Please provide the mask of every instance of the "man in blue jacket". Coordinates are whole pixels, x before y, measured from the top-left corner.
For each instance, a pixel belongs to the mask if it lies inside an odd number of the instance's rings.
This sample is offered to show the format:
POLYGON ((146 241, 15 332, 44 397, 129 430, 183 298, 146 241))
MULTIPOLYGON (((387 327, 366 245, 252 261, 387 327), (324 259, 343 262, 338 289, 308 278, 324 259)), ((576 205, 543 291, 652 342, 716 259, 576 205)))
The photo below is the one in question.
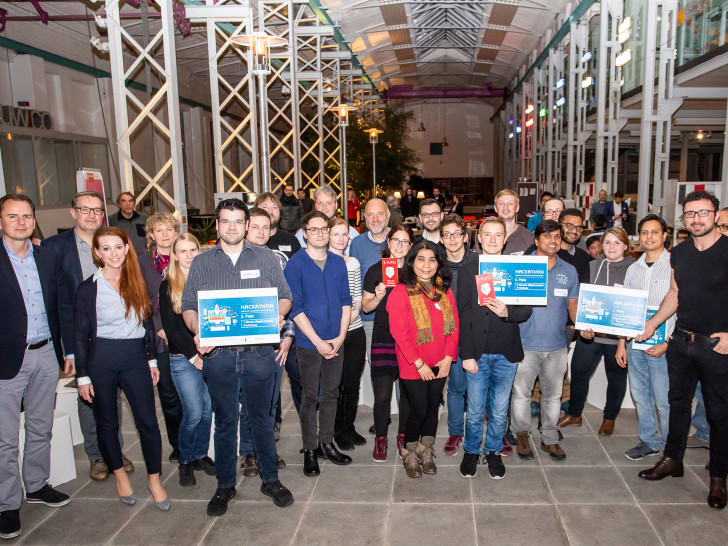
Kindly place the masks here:
POLYGON ((296 253, 289 261, 284 273, 292 295, 292 308, 289 316, 295 322, 295 333, 302 390, 300 414, 304 455, 303 473, 308 476, 319 476, 318 456, 335 464, 346 465, 352 462, 351 458, 339 452, 333 442, 338 393, 342 373, 343 355, 342 347, 350 322, 352 300, 349 289, 347 268, 344 259, 327 250, 329 239, 329 219, 323 212, 313 211, 302 218, 302 229, 307 241, 305 251, 296 253))

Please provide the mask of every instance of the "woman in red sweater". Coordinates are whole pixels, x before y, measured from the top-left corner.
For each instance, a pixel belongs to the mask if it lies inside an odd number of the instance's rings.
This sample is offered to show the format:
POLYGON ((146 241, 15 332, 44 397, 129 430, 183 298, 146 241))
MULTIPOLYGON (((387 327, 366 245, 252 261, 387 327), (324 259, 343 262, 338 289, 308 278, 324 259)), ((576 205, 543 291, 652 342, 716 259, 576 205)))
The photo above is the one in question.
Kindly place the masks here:
POLYGON ((452 363, 457 357, 458 343, 458 316, 453 293, 450 289, 451 274, 449 268, 441 258, 436 245, 424 239, 412 247, 405 261, 400 284, 395 287, 387 302, 391 332, 395 342, 395 350, 399 367, 400 385, 409 400, 410 410, 405 429, 405 443, 406 453, 403 461, 408 477, 421 477, 423 473, 436 475, 437 469, 433 459, 439 407, 444 386, 452 363))

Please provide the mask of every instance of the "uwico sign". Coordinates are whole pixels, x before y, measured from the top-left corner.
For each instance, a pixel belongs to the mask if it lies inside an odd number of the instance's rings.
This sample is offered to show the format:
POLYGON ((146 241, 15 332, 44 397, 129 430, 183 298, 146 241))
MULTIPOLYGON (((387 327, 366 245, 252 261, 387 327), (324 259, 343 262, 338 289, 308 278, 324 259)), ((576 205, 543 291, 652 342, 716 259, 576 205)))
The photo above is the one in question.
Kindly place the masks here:
POLYGON ((32 128, 51 130, 53 129, 53 122, 51 114, 48 112, 2 105, 0 108, 0 124, 5 124, 17 127, 32 128))

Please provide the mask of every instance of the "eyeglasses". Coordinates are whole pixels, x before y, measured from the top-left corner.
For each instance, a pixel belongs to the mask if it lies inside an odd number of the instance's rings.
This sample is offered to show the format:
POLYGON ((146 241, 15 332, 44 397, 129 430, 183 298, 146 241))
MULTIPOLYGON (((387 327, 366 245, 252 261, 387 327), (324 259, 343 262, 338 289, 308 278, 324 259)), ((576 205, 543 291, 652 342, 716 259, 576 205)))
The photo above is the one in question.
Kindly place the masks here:
POLYGON ((464 234, 463 232, 455 232, 451 233, 444 233, 442 234, 442 238, 446 240, 451 238, 458 239, 462 238, 464 234))
POLYGON ((219 219, 219 224, 223 226, 231 225, 241 226, 243 225, 245 221, 241 219, 233 220, 225 219, 221 219, 220 221, 219 219))
POLYGON ((561 210, 557 210, 543 211, 543 213, 542 213, 544 217, 558 217, 563 210, 562 208, 561 210))
POLYGON ((319 228, 317 227, 314 227, 310 228, 306 228, 306 230, 310 233, 315 235, 319 233, 324 234, 330 233, 329 232, 330 228, 328 227, 323 227, 319 228))
POLYGON ((725 233, 728 232, 728 224, 716 224, 717 229, 721 232, 725 233))
POLYGON ((420 216, 423 218, 421 219, 436 218, 438 217, 443 213, 439 212, 433 212, 431 213, 420 213, 420 216))
POLYGON ((105 209, 101 208, 79 207, 73 207, 83 215, 89 215, 92 211, 95 215, 99 216, 103 214, 105 209))
POLYGON ((406 239, 392 238, 391 237, 390 241, 392 245, 397 246, 401 246, 410 245, 411 243, 409 239, 405 240, 406 239))
POLYGON ((698 211, 688 211, 684 212, 684 217, 687 218, 691 219, 695 217, 697 213, 697 215, 702 218, 707 217, 710 213, 714 213, 715 211, 716 210, 712 210, 702 209, 698 211))
POLYGON ((571 231, 582 232, 584 228, 582 228, 584 227, 579 225, 575 225, 571 223, 563 223, 562 225, 567 231, 571 231))

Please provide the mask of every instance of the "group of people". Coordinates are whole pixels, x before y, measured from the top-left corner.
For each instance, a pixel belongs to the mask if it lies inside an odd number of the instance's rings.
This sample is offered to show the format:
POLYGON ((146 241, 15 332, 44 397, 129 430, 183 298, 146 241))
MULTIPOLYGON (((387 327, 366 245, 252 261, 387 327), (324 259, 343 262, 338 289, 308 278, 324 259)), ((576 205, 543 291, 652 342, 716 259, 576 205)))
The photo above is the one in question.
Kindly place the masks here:
POLYGON ((215 210, 219 244, 203 253, 195 237, 181 232, 174 216, 161 212, 146 217, 144 233, 150 249, 138 256, 128 231, 136 232, 133 200, 115 216, 129 227, 102 227, 104 200, 94 192, 78 193, 71 204, 75 228, 32 246, 35 212, 31 199, 19 194, 0 198, 0 266, 8 282, 1 293, 5 331, 0 389, 0 538, 20 535, 21 474, 17 464, 18 428, 22 403, 26 429, 22 477, 28 501, 62 507, 71 499, 48 484, 54 397, 59 365, 66 376, 77 375, 80 418, 93 479, 102 480, 113 474, 120 502, 133 505, 137 499, 127 475, 135 468, 122 451, 120 390, 128 400, 140 438, 151 493, 159 510, 169 510, 171 502, 160 481, 162 441, 156 416, 153 388, 156 384, 181 487, 196 485, 195 470, 217 476, 217 488, 206 509, 209 516, 223 515, 235 494, 238 456, 244 476, 261 476, 261 492, 283 508, 295 500, 277 476, 286 463, 275 450, 281 424, 280 385, 285 368, 300 421, 304 475, 318 476, 320 458, 341 466, 352 463, 346 452, 368 442, 355 428, 361 376, 368 373, 374 395, 372 460, 386 462, 392 397, 397 392, 400 417, 395 446, 408 477, 436 474, 435 443, 440 406, 447 383, 448 435, 443 452, 454 457, 463 446, 460 474, 468 479, 476 476, 481 457, 492 479, 505 477, 504 455, 532 459, 531 418, 534 406, 539 416, 540 449, 557 462, 566 460, 561 427, 580 426, 590 378, 603 357, 609 382, 600 435, 611 435, 625 394, 627 375, 639 418, 639 443, 625 454, 631 460, 660 455, 655 466, 639 473, 647 481, 682 475, 693 398, 699 380, 710 429, 710 506, 725 508, 728 447, 725 367, 728 362, 728 324, 719 307, 728 289, 728 256, 717 199, 707 192, 691 192, 684 201, 684 218, 692 239, 669 252, 665 251, 666 223, 654 214, 641 219, 638 230, 644 254, 636 261, 629 256, 629 241, 622 227, 608 227, 600 238, 605 253, 593 261, 580 245, 585 215, 555 197, 545 202, 533 234, 517 224, 518 194, 503 189, 495 198, 496 217, 484 218, 474 239, 482 255, 531 254, 548 258, 548 298, 545 306, 506 305, 493 297, 478 304, 479 255, 469 246, 466 226, 459 214, 445 214, 437 199, 423 199, 417 206, 424 233, 416 238, 408 224, 390 226, 390 208, 380 199, 370 199, 362 210, 367 232, 360 234, 336 215, 336 193, 326 184, 316 188, 311 211, 302 216, 296 236, 280 228, 285 205, 274 193, 262 193, 250 210, 240 199, 223 200, 215 210), (276 288, 282 341, 276 344, 204 347, 199 340, 198 292, 204 290, 276 288), (639 352, 630 341, 574 328, 580 282, 646 290, 655 312, 636 341, 646 340, 665 321, 667 342, 639 352), (577 337, 569 378, 566 348, 577 337), (208 457, 213 410, 215 461, 208 457))

